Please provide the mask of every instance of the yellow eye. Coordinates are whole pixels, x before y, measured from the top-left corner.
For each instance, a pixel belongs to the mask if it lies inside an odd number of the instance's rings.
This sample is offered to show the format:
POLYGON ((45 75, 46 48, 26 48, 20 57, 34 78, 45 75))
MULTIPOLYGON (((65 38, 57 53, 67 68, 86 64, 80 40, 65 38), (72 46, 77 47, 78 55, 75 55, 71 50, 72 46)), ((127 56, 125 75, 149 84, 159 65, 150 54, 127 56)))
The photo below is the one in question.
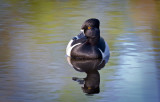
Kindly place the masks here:
POLYGON ((92 87, 88 87, 89 91, 91 88, 92 87))
POLYGON ((88 29, 91 29, 91 27, 88 27, 88 29))

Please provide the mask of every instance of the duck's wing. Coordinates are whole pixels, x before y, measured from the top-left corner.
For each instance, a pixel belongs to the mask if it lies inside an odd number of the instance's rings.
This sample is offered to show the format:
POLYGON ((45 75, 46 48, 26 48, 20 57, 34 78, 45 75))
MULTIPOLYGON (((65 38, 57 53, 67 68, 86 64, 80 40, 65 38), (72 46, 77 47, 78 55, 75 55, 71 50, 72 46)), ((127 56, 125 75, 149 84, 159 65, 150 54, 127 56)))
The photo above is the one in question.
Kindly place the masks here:
POLYGON ((71 43, 71 47, 72 46, 78 43, 84 43, 86 41, 86 37, 84 35, 83 37, 78 39, 72 41, 74 42, 71 43))
POLYGON ((98 48, 101 49, 101 50, 104 54, 105 51, 105 48, 106 44, 105 46, 105 41, 101 36, 98 44, 98 48))
POLYGON ((99 43, 98 42, 98 47, 100 50, 103 56, 103 58, 107 58, 105 57, 110 56, 109 46, 108 45, 106 41, 101 37, 99 43))

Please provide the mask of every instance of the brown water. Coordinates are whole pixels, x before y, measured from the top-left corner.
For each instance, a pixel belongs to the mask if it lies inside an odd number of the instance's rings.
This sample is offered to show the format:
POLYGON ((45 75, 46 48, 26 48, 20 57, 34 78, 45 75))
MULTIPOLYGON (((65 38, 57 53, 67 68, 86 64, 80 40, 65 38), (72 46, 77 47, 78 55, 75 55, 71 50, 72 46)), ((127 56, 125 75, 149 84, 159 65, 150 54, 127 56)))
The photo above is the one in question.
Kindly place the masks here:
POLYGON ((160 26, 160 0, 78 0, 5 0, 1 0, 0 3, 0 102, 83 102, 156 102, 160 102, 160 26), (87 75, 82 72, 78 72, 69 65, 66 59, 65 53, 65 49, 69 40, 74 36, 78 34, 81 26, 85 19, 94 18, 98 18, 101 22, 101 36, 107 41, 110 48, 111 54, 109 61, 104 68, 99 71, 100 75, 100 93, 88 96, 81 90, 81 86, 76 82, 72 80, 72 77, 79 77, 83 78, 87 75))

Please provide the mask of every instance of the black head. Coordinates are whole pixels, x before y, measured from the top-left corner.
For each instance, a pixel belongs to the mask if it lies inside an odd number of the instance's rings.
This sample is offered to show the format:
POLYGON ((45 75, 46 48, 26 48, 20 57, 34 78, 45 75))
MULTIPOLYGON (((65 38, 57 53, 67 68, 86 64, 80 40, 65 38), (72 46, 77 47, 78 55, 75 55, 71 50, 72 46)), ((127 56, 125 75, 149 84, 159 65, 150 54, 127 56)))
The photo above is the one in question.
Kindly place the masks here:
POLYGON ((87 30, 86 31, 85 35, 87 39, 88 40, 86 41, 92 45, 94 45, 98 44, 98 43, 100 39, 100 30, 97 28, 91 28, 87 30))
POLYGON ((88 28, 89 27, 94 28, 98 28, 99 30, 100 22, 99 20, 95 18, 91 18, 91 19, 86 20, 82 26, 81 29, 85 30, 84 31, 85 33, 88 28))

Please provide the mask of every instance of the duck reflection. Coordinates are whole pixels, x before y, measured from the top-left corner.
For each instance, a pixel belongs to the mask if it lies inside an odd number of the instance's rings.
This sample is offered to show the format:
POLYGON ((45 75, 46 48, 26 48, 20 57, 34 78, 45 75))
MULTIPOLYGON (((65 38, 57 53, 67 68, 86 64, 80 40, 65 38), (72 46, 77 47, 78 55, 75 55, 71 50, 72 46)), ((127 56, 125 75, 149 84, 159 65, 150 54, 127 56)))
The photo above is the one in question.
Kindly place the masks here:
POLYGON ((87 74, 86 78, 84 78, 72 77, 72 80, 76 81, 80 84, 83 85, 82 89, 84 93, 91 94, 98 94, 100 91, 100 86, 99 88, 100 82, 100 75, 98 71, 99 70, 103 68, 108 61, 109 57, 104 60, 99 59, 91 60, 79 60, 73 59, 69 57, 67 59, 69 64, 77 71, 81 72, 85 72, 87 74))

